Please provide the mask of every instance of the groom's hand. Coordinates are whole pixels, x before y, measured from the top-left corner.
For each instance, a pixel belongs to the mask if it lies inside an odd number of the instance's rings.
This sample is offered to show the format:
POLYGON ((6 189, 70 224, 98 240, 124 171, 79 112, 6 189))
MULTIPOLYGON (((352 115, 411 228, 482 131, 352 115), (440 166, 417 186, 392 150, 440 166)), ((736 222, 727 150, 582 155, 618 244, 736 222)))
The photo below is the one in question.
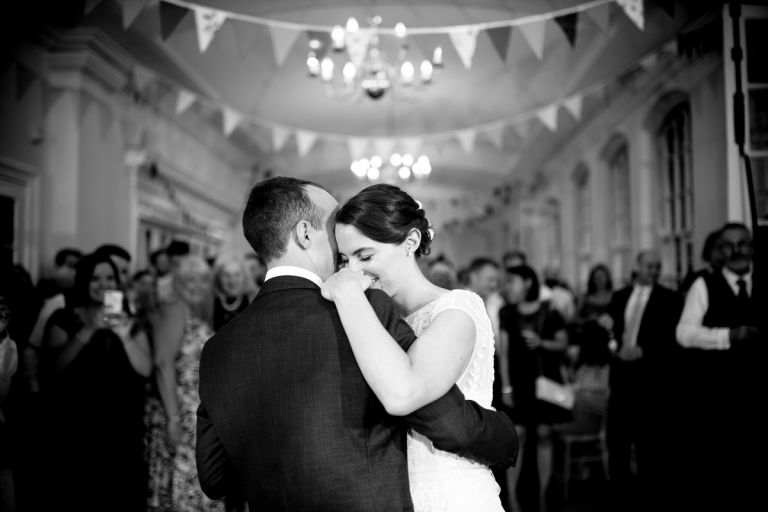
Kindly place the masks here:
POLYGON ((376 280, 361 270, 353 270, 349 268, 342 268, 330 277, 322 284, 321 289, 322 296, 326 299, 334 302, 340 297, 350 294, 362 292, 368 289, 376 280))

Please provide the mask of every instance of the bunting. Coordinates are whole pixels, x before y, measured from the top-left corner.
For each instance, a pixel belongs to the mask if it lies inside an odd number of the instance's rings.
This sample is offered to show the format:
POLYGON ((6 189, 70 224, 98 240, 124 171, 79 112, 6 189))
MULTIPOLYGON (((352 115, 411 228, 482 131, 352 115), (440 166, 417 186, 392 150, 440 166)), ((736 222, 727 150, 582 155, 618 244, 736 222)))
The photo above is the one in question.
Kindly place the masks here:
POLYGON ((272 130, 272 136, 273 152, 279 152, 283 148, 288 138, 292 133, 290 129, 280 126, 274 126, 272 130))
POLYGON ((487 30, 486 32, 494 48, 497 52, 502 62, 506 62, 509 45, 509 41, 511 34, 511 27, 500 27, 487 30))
POLYGON ((503 150, 503 139, 505 131, 505 124, 499 124, 488 128, 485 132, 486 136, 488 137, 495 148, 499 150, 503 150))
POLYGON ((231 135, 243 119, 243 115, 241 113, 226 106, 222 107, 223 131, 226 137, 227 136, 231 135))
POLYGON ((587 14, 603 33, 607 33, 608 31, 610 15, 610 4, 602 4, 586 11, 587 14))
POLYGON ((546 107, 541 109, 537 112, 537 116, 544 125, 554 133, 557 129, 557 105, 550 105, 546 107))
POLYGON ((299 36, 300 32, 288 29, 282 27, 270 26, 270 31, 272 42, 273 50, 275 57, 275 61, 278 67, 282 66, 296 40, 299 36))
POLYGON ((520 33, 521 33, 533 52, 540 61, 543 57, 545 30, 545 21, 540 21, 518 26, 520 33))
POLYGON ((86 0, 84 6, 84 13, 85 15, 89 14, 100 4, 102 0, 86 0))
POLYGON ((616 2, 624 11, 629 18, 640 30, 644 30, 644 7, 643 0, 616 0, 616 2))
POLYGON ((354 161, 365 157, 367 152, 369 141, 367 138, 359 137, 350 137, 347 141, 351 159, 354 161))
POLYGON ((468 28, 461 28, 450 32, 449 36, 465 68, 470 70, 473 58, 476 48, 478 30, 473 27, 468 28))
POLYGON ((253 24, 234 19, 229 22, 234 29, 236 46, 237 46, 238 54, 241 58, 245 58, 256 44, 259 33, 258 27, 254 26, 253 24))
POLYGON ((185 8, 166 2, 161 1, 159 5, 159 12, 161 32, 161 36, 162 40, 166 40, 172 34, 189 11, 185 8))
POLYGON ((473 152, 477 131, 474 129, 466 129, 468 130, 463 130, 456 133, 456 137, 460 143, 465 153, 470 154, 473 152))
POLYGON ((582 101, 582 96, 576 95, 568 99, 563 102, 563 105, 571 114, 577 121, 581 119, 582 101))
POLYGON ((578 20, 578 13, 573 13, 558 17, 554 20, 562 30, 566 37, 572 47, 575 46, 576 36, 577 33, 576 28, 578 20))
POLYGON ((312 132, 300 130, 297 130, 295 135, 297 144, 298 152, 301 157, 305 157, 307 155, 314 145, 318 135, 316 132, 312 132))
POLYGON ((226 14, 220 11, 212 9, 208 9, 197 7, 194 11, 196 27, 199 49, 201 53, 205 52, 210 44, 215 34, 221 27, 227 19, 226 14))
POLYGON ((345 41, 347 50, 350 60, 358 70, 360 68, 365 58, 368 48, 370 39, 372 34, 370 30, 366 29, 360 29, 355 32, 349 33, 346 34, 345 41))
POLYGON ((194 103, 196 99, 196 95, 188 91, 182 89, 178 92, 175 110, 176 115, 180 115, 190 107, 194 103))
POLYGON ((128 0, 122 2, 122 11, 123 29, 126 30, 131 26, 140 13, 149 2, 149 0, 135 0, 127 1, 128 0))

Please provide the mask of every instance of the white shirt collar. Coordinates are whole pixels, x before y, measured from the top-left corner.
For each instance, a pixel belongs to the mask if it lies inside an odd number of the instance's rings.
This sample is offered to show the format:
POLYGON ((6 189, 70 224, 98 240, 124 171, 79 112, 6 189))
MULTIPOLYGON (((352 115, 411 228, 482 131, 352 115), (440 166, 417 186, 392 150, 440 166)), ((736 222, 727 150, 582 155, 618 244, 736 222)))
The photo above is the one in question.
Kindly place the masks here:
POLYGON ((752 272, 751 270, 745 274, 741 275, 737 274, 731 270, 726 267, 722 268, 722 273, 729 285, 737 294, 738 292, 738 280, 743 279, 746 283, 748 293, 750 293, 752 281, 752 272))
POLYGON ((265 277, 265 282, 273 278, 283 276, 293 276, 307 279, 320 286, 322 285, 322 279, 312 271, 300 267, 284 265, 285 266, 278 266, 267 270, 265 277))

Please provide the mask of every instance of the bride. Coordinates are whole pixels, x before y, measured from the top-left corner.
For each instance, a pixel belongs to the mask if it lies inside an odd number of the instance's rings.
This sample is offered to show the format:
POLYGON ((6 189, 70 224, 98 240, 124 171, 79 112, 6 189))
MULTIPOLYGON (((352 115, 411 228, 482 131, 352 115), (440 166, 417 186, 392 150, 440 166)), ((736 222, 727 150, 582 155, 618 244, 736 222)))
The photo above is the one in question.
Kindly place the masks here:
MULTIPOLYGON (((446 290, 431 283, 420 271, 416 259, 429 253, 432 235, 424 210, 411 196, 393 185, 379 184, 367 187, 347 202, 337 213, 335 230, 342 269, 327 280, 322 287, 323 296, 335 303, 358 364, 367 382, 390 414, 407 415, 444 395, 455 382, 468 400, 474 400, 483 407, 491 408, 493 375, 494 342, 491 325, 481 298, 472 292, 464 290, 446 290), (382 326, 363 293, 369 286, 380 288, 391 296, 418 337, 406 354, 382 326)), ((407 453, 411 494, 416 512, 437 511, 455 511, 502 512, 498 486, 489 468, 469 460, 434 448, 428 439, 412 431, 408 436, 407 453)))

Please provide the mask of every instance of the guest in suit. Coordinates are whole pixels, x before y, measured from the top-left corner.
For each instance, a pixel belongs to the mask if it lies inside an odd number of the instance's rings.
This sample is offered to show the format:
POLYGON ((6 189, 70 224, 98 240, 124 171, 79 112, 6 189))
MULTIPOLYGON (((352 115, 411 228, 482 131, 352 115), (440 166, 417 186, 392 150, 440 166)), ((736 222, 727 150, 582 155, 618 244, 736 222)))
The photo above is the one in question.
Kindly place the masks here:
POLYGON ((726 258, 723 269, 704 274, 694 281, 686 297, 685 306, 677 328, 677 340, 684 349, 685 379, 681 381, 681 405, 686 420, 680 440, 684 447, 685 460, 680 474, 685 476, 682 499, 700 509, 747 509, 763 497, 757 493, 764 481, 764 473, 753 469, 763 467, 766 453, 764 411, 764 366, 766 359, 766 334, 764 317, 767 311, 764 292, 757 287, 753 277, 753 242, 750 230, 741 223, 728 223, 720 229, 716 249, 726 258), (711 444, 713 433, 723 445, 704 450, 700 447, 711 444), (701 497, 701 503, 693 503, 690 499, 701 497), (709 489, 707 493, 699 493, 702 488, 709 489))
MULTIPOLYGON (((249 308, 226 325, 204 347, 200 367, 200 407, 198 411, 197 463, 201 486, 214 499, 241 490, 253 511, 309 511, 412 510, 406 459, 406 431, 410 427, 431 438, 436 446, 490 465, 510 466, 516 457, 517 441, 512 422, 501 413, 487 410, 464 398, 455 386, 443 397, 403 419, 389 416, 362 377, 334 305, 321 297, 320 284, 336 271, 336 248, 333 232, 337 201, 317 184, 291 178, 276 177, 261 182, 252 189, 243 217, 244 234, 255 251, 265 257, 268 269, 265 283, 249 308)), ((386 330, 406 349, 416 337, 383 291, 370 289, 366 294, 386 330)))
POLYGON ((614 293, 610 308, 617 348, 611 362, 609 383, 610 391, 606 420, 606 439, 609 457, 609 475, 619 496, 629 496, 626 491, 639 489, 635 484, 639 483, 644 492, 628 499, 636 503, 638 498, 658 491, 655 486, 662 481, 664 466, 661 458, 669 447, 665 437, 666 421, 668 411, 665 393, 669 388, 676 349, 675 328, 683 302, 676 292, 657 284, 662 270, 660 258, 655 250, 643 250, 637 256, 634 283, 614 293), (632 470, 632 448, 637 472, 632 470))

